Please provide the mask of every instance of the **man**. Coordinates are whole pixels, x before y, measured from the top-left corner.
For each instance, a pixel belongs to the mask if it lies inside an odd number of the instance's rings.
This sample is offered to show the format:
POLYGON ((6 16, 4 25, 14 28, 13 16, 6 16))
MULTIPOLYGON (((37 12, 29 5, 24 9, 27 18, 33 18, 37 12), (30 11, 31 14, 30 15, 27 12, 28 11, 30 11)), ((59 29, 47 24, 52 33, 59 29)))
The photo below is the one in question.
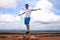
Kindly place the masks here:
POLYGON ((26 34, 28 34, 30 32, 29 29, 30 25, 29 27, 30 20, 30 16, 32 11, 42 10, 40 8, 36 9, 29 9, 29 5, 27 4, 25 4, 26 11, 21 14, 19 14, 19 16, 25 14, 25 20, 24 20, 27 30, 26 34))

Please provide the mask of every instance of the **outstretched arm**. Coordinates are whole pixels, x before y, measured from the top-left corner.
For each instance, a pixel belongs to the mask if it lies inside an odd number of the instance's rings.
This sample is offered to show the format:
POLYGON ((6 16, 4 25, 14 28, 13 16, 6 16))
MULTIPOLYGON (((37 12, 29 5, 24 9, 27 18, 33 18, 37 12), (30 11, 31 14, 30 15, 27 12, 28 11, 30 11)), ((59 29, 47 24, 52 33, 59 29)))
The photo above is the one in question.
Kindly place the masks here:
POLYGON ((33 11, 42 10, 39 8, 37 9, 33 9, 30 11, 33 11))
POLYGON ((22 15, 26 13, 24 11, 22 14, 19 14, 20 17, 22 15))

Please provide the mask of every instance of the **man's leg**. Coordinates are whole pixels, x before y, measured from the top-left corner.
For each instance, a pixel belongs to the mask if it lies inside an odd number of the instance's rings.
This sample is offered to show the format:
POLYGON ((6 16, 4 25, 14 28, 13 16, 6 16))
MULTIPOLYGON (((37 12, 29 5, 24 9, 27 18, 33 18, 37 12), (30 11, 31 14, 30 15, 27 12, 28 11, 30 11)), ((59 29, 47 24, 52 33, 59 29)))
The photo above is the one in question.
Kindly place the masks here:
POLYGON ((29 32, 29 28, 30 30, 29 24, 26 24, 27 31, 26 34, 30 33, 29 32))
POLYGON ((29 31, 30 27, 29 29, 29 24, 26 24, 27 31, 29 31))

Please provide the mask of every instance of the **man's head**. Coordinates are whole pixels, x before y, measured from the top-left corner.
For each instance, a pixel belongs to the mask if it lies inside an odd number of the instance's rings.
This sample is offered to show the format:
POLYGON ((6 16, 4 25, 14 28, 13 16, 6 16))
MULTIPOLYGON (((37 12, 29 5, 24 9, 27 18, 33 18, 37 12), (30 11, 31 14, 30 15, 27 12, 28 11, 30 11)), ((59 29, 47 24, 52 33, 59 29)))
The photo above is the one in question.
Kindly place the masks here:
POLYGON ((25 8, 28 9, 29 5, 27 4, 25 4, 25 8))

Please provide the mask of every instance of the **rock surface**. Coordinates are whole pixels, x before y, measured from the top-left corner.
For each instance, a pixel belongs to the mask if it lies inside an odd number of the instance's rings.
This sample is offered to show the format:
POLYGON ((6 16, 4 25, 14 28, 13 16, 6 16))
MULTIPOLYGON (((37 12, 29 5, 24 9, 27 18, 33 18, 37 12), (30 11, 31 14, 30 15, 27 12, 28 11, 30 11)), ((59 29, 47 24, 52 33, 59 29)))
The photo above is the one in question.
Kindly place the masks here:
POLYGON ((60 33, 31 33, 27 35, 28 34, 22 33, 0 33, 0 40, 60 40, 60 33))

